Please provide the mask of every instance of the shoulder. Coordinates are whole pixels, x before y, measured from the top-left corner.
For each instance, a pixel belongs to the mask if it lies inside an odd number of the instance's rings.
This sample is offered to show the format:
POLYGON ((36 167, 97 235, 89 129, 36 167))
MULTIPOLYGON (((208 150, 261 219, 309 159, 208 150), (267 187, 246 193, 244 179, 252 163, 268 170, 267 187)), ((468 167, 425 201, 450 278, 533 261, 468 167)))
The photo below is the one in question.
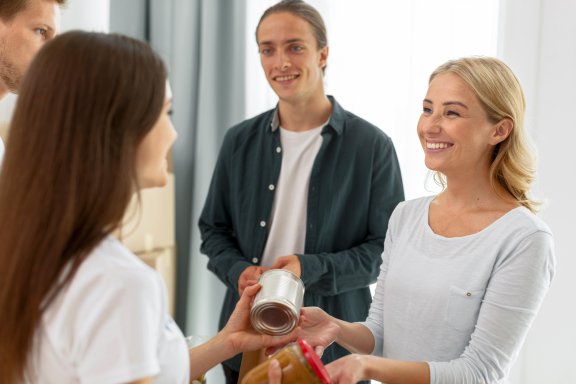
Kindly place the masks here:
POLYGON ((233 142, 234 141, 243 140, 258 133, 264 133, 267 127, 269 127, 274 115, 275 109, 271 109, 254 117, 247 119, 233 126, 227 130, 225 137, 225 141, 233 142))
POLYGON ((405 219, 412 217, 418 217, 423 215, 427 213, 429 204, 433 200, 435 196, 434 195, 430 196, 427 196, 400 202, 395 209, 393 215, 396 216, 396 220, 400 220, 405 219))
POLYGON ((156 318, 159 325, 162 314, 166 309, 165 292, 161 278, 156 271, 146 265, 115 239, 108 237, 99 244, 81 264, 70 282, 60 292, 44 313, 46 326, 50 334, 56 339, 62 339, 62 343, 73 344, 79 341, 78 335, 87 335, 104 328, 110 329, 110 324, 123 328, 122 323, 129 323, 133 320, 137 322, 145 316, 150 316, 149 322, 156 318))
POLYGON ((539 271, 538 273, 545 277, 547 281, 551 281, 554 275, 556 261, 555 260, 554 241, 552 232, 545 222, 525 207, 520 207, 514 209, 506 214, 502 219, 498 221, 498 225, 493 226, 490 234, 490 242, 500 249, 499 266, 505 266, 510 263, 519 263, 528 267, 529 270, 539 271))
POLYGON ((512 220, 514 220, 520 229, 529 232, 541 232, 546 233, 552 236, 552 232, 548 225, 540 218, 535 214, 528 209, 524 207, 518 207, 510 212, 512 220))
POLYGON ((391 139, 382 129, 351 112, 345 109, 338 103, 334 97, 329 97, 333 104, 333 124, 341 126, 342 131, 344 135, 350 135, 367 140, 373 141, 375 140, 380 143, 391 144, 391 139))
POLYGON ((389 229, 394 236, 398 236, 400 232, 408 230, 406 233, 411 233, 418 228, 422 222, 427 222, 428 206, 435 196, 427 196, 400 202, 395 208, 390 218, 389 229))
POLYGON ((102 301, 105 297, 109 300, 131 300, 139 296, 159 305, 162 294, 162 283, 157 273, 136 256, 116 239, 108 237, 97 246, 80 266, 70 285, 70 296, 74 296, 81 301, 82 296, 87 297, 98 296, 102 301))

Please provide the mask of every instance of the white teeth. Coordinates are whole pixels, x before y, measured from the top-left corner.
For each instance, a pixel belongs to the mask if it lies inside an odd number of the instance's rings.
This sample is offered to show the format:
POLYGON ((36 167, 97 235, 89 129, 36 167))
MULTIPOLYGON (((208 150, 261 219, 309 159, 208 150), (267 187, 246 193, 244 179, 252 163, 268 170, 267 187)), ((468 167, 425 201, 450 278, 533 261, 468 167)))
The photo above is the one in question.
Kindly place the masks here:
POLYGON ((296 75, 289 75, 285 76, 277 76, 276 79, 278 81, 286 81, 295 79, 298 76, 296 75))
POLYGON ((452 145, 448 143, 435 143, 427 142, 426 145, 427 149, 443 149, 447 148, 452 145))

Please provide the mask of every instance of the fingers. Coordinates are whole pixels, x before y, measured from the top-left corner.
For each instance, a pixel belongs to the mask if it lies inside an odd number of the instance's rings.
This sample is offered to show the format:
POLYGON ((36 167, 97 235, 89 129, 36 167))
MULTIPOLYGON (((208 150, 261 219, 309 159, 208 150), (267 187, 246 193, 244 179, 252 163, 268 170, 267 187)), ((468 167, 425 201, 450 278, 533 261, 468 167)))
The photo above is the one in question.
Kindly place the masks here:
POLYGON ((316 353, 318 357, 322 357, 323 353, 325 349, 323 346, 316 346, 315 349, 315 353, 316 353))
POLYGON ((276 359, 272 359, 269 364, 268 377, 269 384, 281 384, 282 376, 282 371, 279 363, 276 359))
POLYGON ((245 290, 244 296, 246 296, 250 297, 255 296, 261 287, 261 285, 256 282, 252 281, 254 283, 252 284, 247 286, 245 290))
POLYGON ((261 285, 257 283, 252 284, 254 285, 250 285, 245 288, 240 298, 240 302, 246 301, 250 302, 260 289, 261 285))
POLYGON ((239 295, 242 296, 243 293, 246 288, 246 287, 254 285, 258 283, 258 280, 245 280, 247 281, 240 282, 238 286, 239 295))
POLYGON ((238 282, 238 286, 237 288, 240 296, 242 295, 243 291, 246 287, 248 285, 248 281, 254 280, 258 280, 261 275, 264 271, 264 267, 260 266, 249 266, 240 274, 238 282))

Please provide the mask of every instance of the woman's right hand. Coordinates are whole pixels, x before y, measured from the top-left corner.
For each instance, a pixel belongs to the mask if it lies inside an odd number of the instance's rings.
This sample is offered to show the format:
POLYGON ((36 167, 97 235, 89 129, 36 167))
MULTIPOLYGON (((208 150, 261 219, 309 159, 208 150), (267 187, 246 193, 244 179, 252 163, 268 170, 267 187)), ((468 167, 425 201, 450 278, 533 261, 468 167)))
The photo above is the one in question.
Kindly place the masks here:
POLYGON ((351 354, 338 359, 326 365, 326 369, 330 377, 333 384, 353 384, 359 381, 367 379, 365 370, 366 370, 364 359, 365 359, 365 355, 351 354))
POLYGON ((304 307, 301 311, 298 335, 298 338, 306 340, 314 349, 317 355, 321 357, 325 349, 335 341, 340 331, 340 327, 338 324, 336 319, 329 315, 321 309, 317 307, 304 307))

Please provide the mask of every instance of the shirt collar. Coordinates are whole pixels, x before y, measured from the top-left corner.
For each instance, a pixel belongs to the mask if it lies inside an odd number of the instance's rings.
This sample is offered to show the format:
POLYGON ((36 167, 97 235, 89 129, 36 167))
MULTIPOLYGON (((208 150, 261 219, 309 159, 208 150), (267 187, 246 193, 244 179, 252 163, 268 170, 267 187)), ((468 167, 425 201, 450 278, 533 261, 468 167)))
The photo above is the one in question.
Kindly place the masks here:
MULTIPOLYGON (((323 128, 322 133, 327 132, 330 128, 340 136, 343 132, 345 117, 345 112, 333 96, 328 95, 328 98, 332 105, 332 113, 328 122, 323 128)), ((270 122, 270 128, 271 132, 275 132, 279 128, 279 124, 278 105, 275 109, 270 122)))

